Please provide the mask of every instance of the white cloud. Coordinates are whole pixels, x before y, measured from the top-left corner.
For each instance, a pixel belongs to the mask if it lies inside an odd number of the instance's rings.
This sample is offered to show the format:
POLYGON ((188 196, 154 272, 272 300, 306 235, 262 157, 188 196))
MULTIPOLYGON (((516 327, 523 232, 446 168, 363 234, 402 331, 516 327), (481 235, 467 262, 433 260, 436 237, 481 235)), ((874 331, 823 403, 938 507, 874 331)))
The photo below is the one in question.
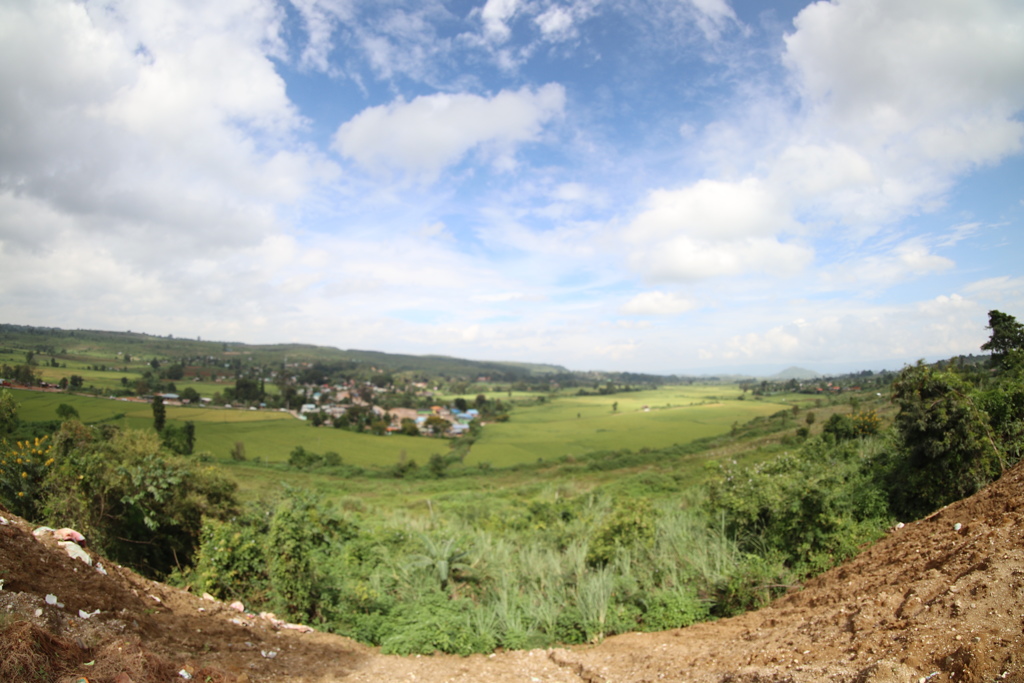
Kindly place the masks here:
POLYGON ((749 178, 737 183, 703 180, 679 190, 656 190, 651 192, 646 200, 647 208, 631 223, 630 230, 633 239, 644 240, 683 235, 717 240, 770 235, 796 227, 782 203, 757 179, 749 178))
POLYGON ((1005 308, 1011 311, 1024 311, 1024 277, 1018 276, 999 276, 974 282, 963 288, 966 294, 977 299, 986 301, 988 306, 993 307, 1005 308))
POLYGON ((953 226, 947 234, 943 236, 938 246, 945 247, 951 247, 977 233, 982 227, 980 223, 974 222, 969 223, 965 223, 953 226))
POLYGON ((689 0, 689 2, 697 11, 696 22, 708 40, 716 40, 725 27, 731 23, 738 24, 738 19, 726 0, 689 0))
POLYGON ((536 23, 544 37, 549 40, 556 41, 565 40, 574 37, 575 33, 573 29, 574 21, 570 9, 556 5, 551 7, 536 18, 536 23))
MULTIPOLYGON (((971 3, 911 0, 860 0, 840 3, 817 2, 802 10, 794 22, 796 30, 785 38, 786 48, 783 57, 799 88, 808 117, 803 123, 802 136, 817 136, 834 149, 853 148, 859 157, 853 185, 866 184, 861 190, 845 198, 837 214, 853 221, 889 220, 926 207, 949 188, 954 176, 978 165, 996 162, 1024 148, 1024 123, 1017 116, 1024 104, 1024 33, 1024 6, 1014 0, 981 0, 971 3)), ((809 171, 817 164, 811 159, 809 171)))
POLYGON ((591 196, 591 191, 585 184, 573 182, 559 184, 551 194, 552 198, 564 202, 575 202, 588 201, 591 196))
POLYGON ((678 236, 669 240, 635 251, 630 258, 632 268, 654 282, 690 281, 727 276, 741 276, 766 273, 777 276, 789 276, 797 274, 807 267, 813 258, 813 251, 804 246, 779 242, 774 238, 748 238, 717 241, 692 239, 686 236, 678 236))
POLYGON ((308 40, 301 56, 301 63, 305 66, 324 72, 330 72, 329 56, 334 47, 333 34, 338 22, 350 19, 353 13, 354 2, 350 0, 289 0, 302 17, 308 40))
POLYGON ((886 288, 914 276, 919 276, 946 271, 954 268, 955 264, 951 259, 934 254, 922 238, 911 238, 896 245, 887 252, 879 254, 856 255, 848 259, 831 265, 822 275, 822 279, 827 289, 842 288, 871 289, 886 288))
POLYGON ((171 2, 99 6, 51 0, 3 7, 0 28, 0 90, 0 127, 19 133, 0 137, 0 184, 14 183, 22 197, 44 197, 51 207, 74 214, 82 229, 119 232, 145 225, 173 235, 176 243, 188 249, 194 237, 216 246, 219 237, 247 240, 267 227, 271 200, 292 201, 303 195, 309 184, 334 172, 314 154, 288 148, 290 134, 304 124, 286 96, 284 84, 267 55, 280 49, 273 37, 280 19, 272 6, 257 0, 207 6, 194 17, 171 2))
POLYGON ((686 312, 696 307, 696 302, 672 293, 667 293, 660 291, 651 291, 638 294, 623 306, 622 312, 626 314, 638 315, 671 316, 686 312))
POLYGON ((488 148, 495 154, 508 153, 516 144, 537 139, 544 125, 561 114, 565 104, 565 91, 559 84, 547 84, 534 91, 526 87, 516 91, 503 91, 490 98, 469 94, 439 94, 419 97, 409 102, 400 99, 394 103, 368 108, 341 126, 336 133, 334 146, 339 153, 372 170, 402 170, 429 179, 435 178, 443 168, 456 163, 474 148, 488 148))
POLYGON ((794 199, 815 200, 826 197, 833 201, 850 190, 856 190, 876 183, 877 179, 869 161, 849 146, 833 143, 827 145, 809 144, 794 144, 785 148, 774 163, 770 177, 770 183, 785 189, 794 199))
POLYGON ((486 35, 490 40, 500 43, 508 40, 511 35, 511 31, 506 22, 513 18, 520 6, 520 0, 488 0, 480 12, 486 35))
POLYGON ((776 235, 799 229, 799 225, 790 217, 786 208, 760 180, 749 178, 737 183, 703 180, 679 190, 655 190, 648 195, 645 210, 632 221, 625 236, 632 249, 629 260, 634 269, 653 281, 688 281, 721 276, 758 273, 793 274, 803 269, 813 258, 813 251, 802 244, 781 242, 776 235))
POLYGON ((844 304, 845 313, 829 313, 830 303, 819 304, 804 318, 733 336, 719 346, 703 348, 702 359, 706 361, 762 362, 767 358, 780 365, 790 363, 813 363, 841 364, 850 369, 862 362, 865 369, 873 362, 899 360, 910 363, 919 358, 940 359, 966 353, 976 353, 985 338, 983 306, 977 301, 952 294, 902 305, 853 308, 844 304))

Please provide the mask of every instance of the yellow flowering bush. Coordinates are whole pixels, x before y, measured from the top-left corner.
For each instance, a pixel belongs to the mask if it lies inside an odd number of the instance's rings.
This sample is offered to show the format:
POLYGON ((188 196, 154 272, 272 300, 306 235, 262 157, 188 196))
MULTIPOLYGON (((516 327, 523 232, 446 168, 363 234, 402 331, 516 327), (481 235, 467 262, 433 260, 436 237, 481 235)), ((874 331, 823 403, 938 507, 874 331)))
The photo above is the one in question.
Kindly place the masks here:
POLYGON ((0 500, 14 513, 31 520, 37 519, 41 486, 47 472, 53 465, 55 461, 51 455, 52 445, 48 436, 11 442, 0 442, 0 500))

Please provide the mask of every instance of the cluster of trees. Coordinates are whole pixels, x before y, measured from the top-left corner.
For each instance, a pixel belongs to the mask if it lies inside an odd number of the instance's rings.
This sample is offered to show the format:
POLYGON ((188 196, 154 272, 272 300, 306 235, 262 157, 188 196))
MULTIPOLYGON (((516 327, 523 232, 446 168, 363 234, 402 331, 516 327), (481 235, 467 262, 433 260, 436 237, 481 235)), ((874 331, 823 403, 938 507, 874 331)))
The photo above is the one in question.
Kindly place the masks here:
POLYGON ((34 386, 38 384, 38 377, 32 365, 28 363, 13 366, 6 364, 0 365, 0 377, 13 383, 25 386, 34 386))

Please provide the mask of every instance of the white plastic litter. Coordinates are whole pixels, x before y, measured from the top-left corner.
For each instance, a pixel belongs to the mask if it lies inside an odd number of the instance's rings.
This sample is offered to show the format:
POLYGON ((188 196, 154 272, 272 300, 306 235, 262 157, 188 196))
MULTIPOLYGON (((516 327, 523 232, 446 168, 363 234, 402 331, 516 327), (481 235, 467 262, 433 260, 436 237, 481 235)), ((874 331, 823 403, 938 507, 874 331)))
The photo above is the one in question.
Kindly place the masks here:
POLYGON ((45 597, 45 602, 49 605, 56 606, 62 608, 64 607, 64 604, 59 602, 56 596, 52 594, 47 594, 45 597))
POLYGON ((0 525, 9 525, 9 521, 5 518, 1 516, 0 517, 0 525))
POLYGON ((83 548, 73 541, 61 541, 57 544, 63 547, 69 556, 74 559, 78 559, 90 566, 92 565, 92 558, 85 552, 83 548))
POLYGON ((34 536, 39 537, 47 533, 51 533, 55 530, 52 527, 42 526, 37 528, 32 532, 34 536))
POLYGON ((99 614, 101 610, 97 609, 90 613, 80 609, 78 613, 80 618, 84 619, 88 619, 99 614))
POLYGON ((101 563, 97 563, 95 567, 97 572, 101 574, 106 576, 107 572, 101 563))
POLYGON ((178 672, 178 674, 182 679, 189 680, 192 678, 192 675, 187 671, 183 669, 178 672))

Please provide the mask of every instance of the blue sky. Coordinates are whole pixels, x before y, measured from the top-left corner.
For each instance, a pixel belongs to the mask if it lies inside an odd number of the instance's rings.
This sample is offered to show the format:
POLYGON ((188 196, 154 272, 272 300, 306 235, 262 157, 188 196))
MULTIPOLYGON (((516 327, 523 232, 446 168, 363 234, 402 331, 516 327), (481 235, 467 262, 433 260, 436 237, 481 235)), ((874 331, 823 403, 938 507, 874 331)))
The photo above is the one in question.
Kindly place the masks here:
POLYGON ((822 371, 897 368, 903 363, 978 351, 993 307, 1024 318, 1024 6, 1017 0, 848 0, 812 3, 709 0, 137 0, 4 0, 0 13, 0 320, 11 323, 135 331, 254 343, 301 342, 394 352, 554 363, 572 368, 657 372, 771 372, 795 364, 822 371))

